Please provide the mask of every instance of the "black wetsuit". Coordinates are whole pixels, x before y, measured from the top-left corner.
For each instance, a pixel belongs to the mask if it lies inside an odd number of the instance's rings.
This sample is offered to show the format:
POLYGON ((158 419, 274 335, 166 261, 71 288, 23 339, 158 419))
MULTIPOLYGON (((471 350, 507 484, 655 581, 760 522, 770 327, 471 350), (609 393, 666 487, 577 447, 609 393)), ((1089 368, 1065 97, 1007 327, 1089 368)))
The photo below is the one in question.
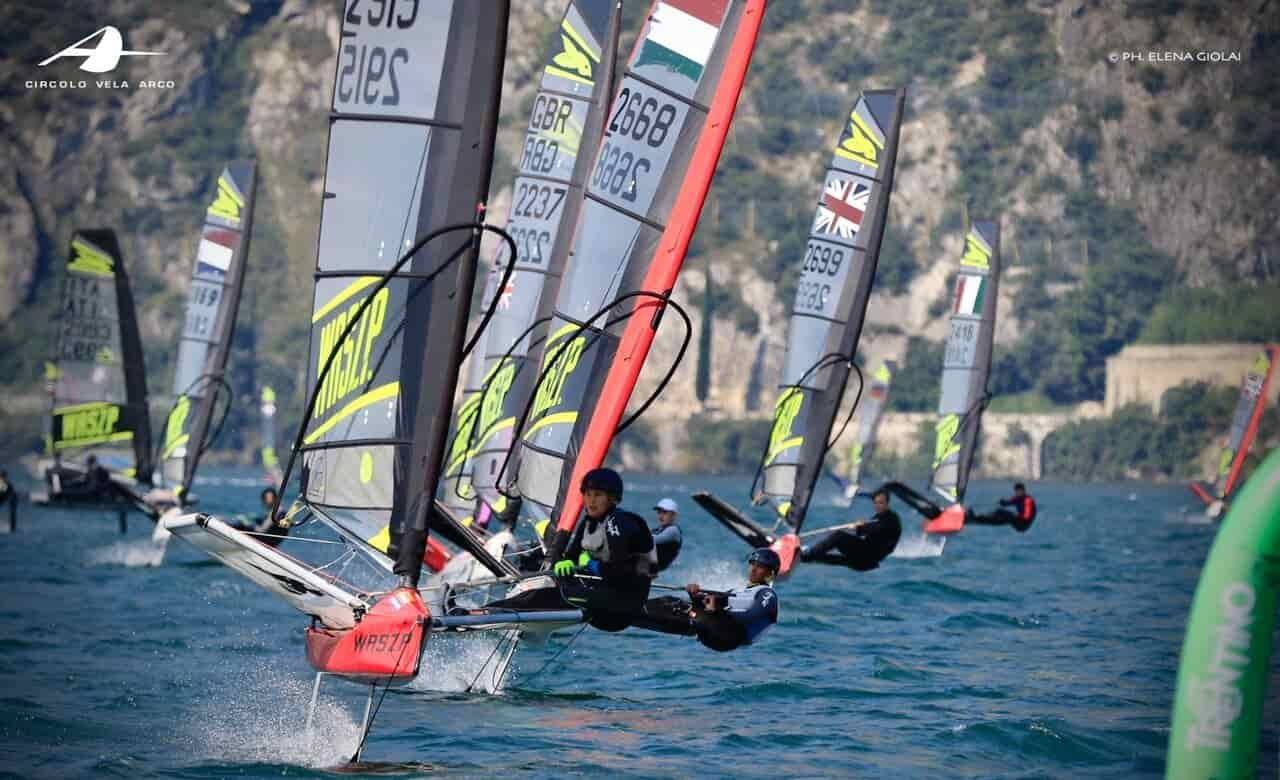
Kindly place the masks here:
POLYGON ((59 495, 65 498, 78 500, 112 502, 124 498, 123 492, 115 485, 107 469, 100 465, 95 465, 78 478, 62 482, 59 495))
POLYGON ((656 561, 656 571, 661 572, 667 569, 678 555, 682 545, 682 533, 678 525, 673 523, 664 527, 660 526, 650 530, 653 536, 656 561))
POLYGON ((17 510, 18 498, 17 493, 6 479, 0 476, 0 508, 8 504, 9 510, 9 530, 12 531, 16 529, 17 521, 17 510))
POLYGON ((846 566, 857 571, 866 571, 876 568, 882 560, 893 552, 901 536, 902 528, 899 516, 891 508, 874 515, 872 519, 857 529, 833 531, 804 553, 802 561, 846 566))
POLYGON ((1030 495, 1025 494, 1020 498, 1016 495, 1007 499, 1001 499, 999 503, 1001 507, 1016 507, 1013 511, 1006 509, 1000 509, 988 514, 970 513, 966 518, 966 522, 977 524, 994 525, 1011 525, 1019 532, 1026 532, 1034 521, 1037 513, 1035 501, 1030 495))
MULTIPOLYGON (((606 631, 620 631, 630 626, 643 609, 651 584, 649 554, 653 547, 653 537, 641 517, 625 510, 615 508, 599 520, 586 516, 578 525, 563 558, 576 562, 584 550, 593 558, 590 565, 574 574, 556 578, 563 598, 570 604, 583 610, 591 626, 606 631)), ((543 609, 556 607, 543 592, 535 590, 485 605, 487 609, 543 609)))
POLYGON ((678 596, 659 597, 646 602, 643 615, 635 621, 636 627, 672 634, 696 636, 704 646, 717 651, 724 652, 752 643, 770 626, 777 622, 778 600, 776 593, 771 586, 762 584, 727 592, 702 591, 690 602, 678 596), (715 611, 706 611, 704 597, 714 598, 718 607, 715 611))

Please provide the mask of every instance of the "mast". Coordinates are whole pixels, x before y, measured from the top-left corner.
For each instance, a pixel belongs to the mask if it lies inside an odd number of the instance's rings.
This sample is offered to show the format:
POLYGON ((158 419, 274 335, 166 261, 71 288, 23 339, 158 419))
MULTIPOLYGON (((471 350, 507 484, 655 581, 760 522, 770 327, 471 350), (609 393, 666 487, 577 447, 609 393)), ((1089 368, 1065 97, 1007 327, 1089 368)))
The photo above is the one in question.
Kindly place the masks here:
MULTIPOLYGON (((618 0, 575 0, 567 4, 554 44, 548 54, 527 126, 506 226, 518 247, 514 271, 503 290, 496 290, 510 260, 505 242, 493 258, 483 301, 490 302, 498 295, 498 307, 469 367, 468 395, 460 407, 449 467, 450 474, 465 471, 478 497, 500 512, 506 507, 503 491, 517 472, 513 448, 516 422, 531 398, 537 379, 536 364, 529 364, 529 354, 544 340, 583 201, 586 183, 603 130, 616 61, 621 9, 618 0), (472 412, 471 430, 464 434, 463 417, 468 407, 472 412), (454 463, 470 457, 469 465, 455 470, 454 463)), ((446 483, 445 503, 455 502, 458 490, 446 483)), ((468 514, 475 499, 465 503, 468 514)))
POLYGON ((543 345, 542 370, 527 429, 523 432, 519 484, 522 497, 556 519, 549 561, 562 552, 582 508, 578 485, 584 473, 602 463, 643 364, 683 260, 733 114, 764 9, 764 0, 659 0, 653 4, 619 85, 593 170, 574 243, 573 258, 558 295, 549 336, 543 345))
POLYGON ((945 346, 931 485, 940 495, 955 503, 963 502, 977 444, 981 417, 989 398, 987 382, 991 367, 1000 267, 1000 237, 998 221, 974 220, 967 235, 954 290, 952 314, 945 346))
POLYGON ((860 336, 888 214, 900 128, 905 104, 905 88, 863 91, 850 112, 827 169, 805 252, 799 264, 797 290, 792 309, 788 343, 768 446, 764 457, 762 486, 752 500, 767 498, 795 531, 801 527, 822 466, 860 336))
POLYGON ((219 390, 226 392, 224 376, 242 293, 256 189, 256 164, 248 160, 230 162, 218 177, 215 196, 207 211, 193 268, 183 330, 179 340, 173 385, 176 402, 166 421, 161 457, 165 479, 177 484, 175 491, 180 500, 188 493, 211 426, 219 390))
POLYGON ((48 448, 56 458, 75 450, 92 450, 96 455, 126 447, 134 465, 135 476, 141 483, 151 482, 151 448, 144 361, 136 315, 118 241, 112 229, 77 230, 71 242, 63 285, 58 344, 49 374, 52 404, 48 448))

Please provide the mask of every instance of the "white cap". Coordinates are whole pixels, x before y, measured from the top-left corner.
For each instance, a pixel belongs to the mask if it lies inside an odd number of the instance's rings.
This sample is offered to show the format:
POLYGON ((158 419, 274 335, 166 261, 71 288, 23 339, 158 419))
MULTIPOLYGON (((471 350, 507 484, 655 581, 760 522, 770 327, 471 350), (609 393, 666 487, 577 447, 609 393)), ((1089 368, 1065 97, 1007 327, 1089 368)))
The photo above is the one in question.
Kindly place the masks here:
POLYGON ((663 498, 655 505, 654 509, 659 510, 673 512, 678 512, 678 505, 672 498, 663 498))

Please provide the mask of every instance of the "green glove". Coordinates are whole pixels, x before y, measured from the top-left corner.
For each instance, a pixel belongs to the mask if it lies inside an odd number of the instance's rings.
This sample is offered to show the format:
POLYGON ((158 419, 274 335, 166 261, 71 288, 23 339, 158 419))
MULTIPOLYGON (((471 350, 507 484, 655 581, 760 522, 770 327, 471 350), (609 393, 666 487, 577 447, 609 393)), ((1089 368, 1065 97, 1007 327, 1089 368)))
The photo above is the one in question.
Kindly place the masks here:
POLYGON ((566 559, 559 561, 554 565, 553 570, 554 574, 558 576, 566 576, 572 574, 575 568, 574 563, 566 559))
POLYGON ((591 556, 587 552, 583 551, 580 555, 576 564, 577 568, 586 568, 592 560, 591 556))

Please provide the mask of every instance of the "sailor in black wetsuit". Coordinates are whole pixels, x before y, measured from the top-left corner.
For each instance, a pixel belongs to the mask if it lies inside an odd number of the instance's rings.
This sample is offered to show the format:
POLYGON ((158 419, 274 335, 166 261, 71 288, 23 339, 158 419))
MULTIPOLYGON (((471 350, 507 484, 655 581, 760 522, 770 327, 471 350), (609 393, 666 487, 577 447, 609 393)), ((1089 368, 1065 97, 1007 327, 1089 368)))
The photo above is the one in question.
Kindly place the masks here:
POLYGON ((251 518, 240 515, 228 524, 237 530, 255 535, 257 540, 271 547, 276 547, 288 533, 290 524, 286 521, 283 514, 279 514, 273 519, 271 515, 272 508, 276 501, 277 493, 274 488, 269 487, 263 489, 260 494, 260 500, 263 510, 261 515, 251 518))
POLYGON ((17 526, 17 511, 18 497, 16 491, 8 480, 7 470, 0 469, 0 507, 8 506, 9 522, 8 529, 9 533, 15 531, 17 526))
POLYGON ((655 573, 666 570, 677 557, 682 546, 682 531, 676 523, 678 511, 678 504, 672 498, 662 498, 654 508, 657 514, 657 526, 651 530, 654 542, 654 549, 651 555, 651 562, 655 567, 655 573))
POLYGON ((99 464, 95 455, 90 454, 86 459, 86 471, 79 478, 62 483, 60 493, 63 497, 93 501, 111 501, 121 496, 121 492, 114 483, 108 470, 99 464))
POLYGON ((769 548, 759 548, 748 557, 748 587, 727 592, 705 591, 696 582, 685 586, 692 603, 676 596, 655 598, 646 603, 643 617, 636 621, 636 626, 666 633, 696 636, 705 647, 722 652, 751 644, 768 628, 778 621, 778 596, 770 585, 780 566, 779 555, 769 548))
POLYGON ((623 494, 623 481, 618 473, 609 468, 597 468, 584 475, 581 486, 585 515, 575 528, 563 558, 551 567, 559 588, 549 595, 544 587, 485 605, 477 612, 482 614, 491 611, 545 609, 563 606, 561 598, 584 612, 588 623, 603 631, 620 631, 629 626, 640 613, 648 596, 651 580, 650 552, 653 548, 653 537, 641 517, 618 507, 623 494))
POLYGON ((849 530, 835 530, 811 547, 802 547, 800 553, 801 561, 843 565, 858 571, 867 571, 878 567, 879 563, 894 551, 902 533, 901 521, 897 514, 889 508, 889 493, 882 488, 875 491, 873 498, 876 513, 870 521, 857 523, 849 530))
POLYGON ((1034 521, 1037 513, 1035 501, 1026 491, 1024 483, 1015 483, 1014 494, 1011 498, 998 500, 1001 507, 1013 507, 1012 511, 1003 508, 988 514, 978 514, 969 510, 966 515, 966 523, 993 525, 1011 525, 1019 532, 1026 532, 1034 521))

